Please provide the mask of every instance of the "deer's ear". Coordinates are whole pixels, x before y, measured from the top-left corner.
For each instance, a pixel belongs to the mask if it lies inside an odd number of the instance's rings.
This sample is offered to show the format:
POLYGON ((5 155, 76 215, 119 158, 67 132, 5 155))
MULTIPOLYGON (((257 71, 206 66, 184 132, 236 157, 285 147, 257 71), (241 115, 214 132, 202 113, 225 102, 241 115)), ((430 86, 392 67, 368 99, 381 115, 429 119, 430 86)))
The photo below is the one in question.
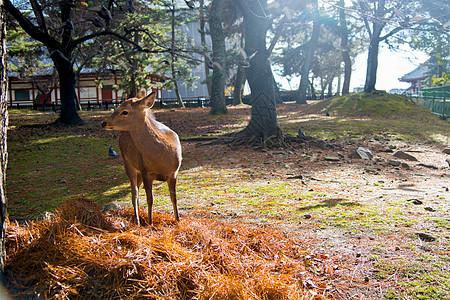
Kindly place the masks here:
POLYGON ((155 102, 156 94, 157 93, 153 92, 152 93, 148 95, 140 100, 139 101, 139 105, 144 107, 145 109, 153 107, 153 106, 155 102))

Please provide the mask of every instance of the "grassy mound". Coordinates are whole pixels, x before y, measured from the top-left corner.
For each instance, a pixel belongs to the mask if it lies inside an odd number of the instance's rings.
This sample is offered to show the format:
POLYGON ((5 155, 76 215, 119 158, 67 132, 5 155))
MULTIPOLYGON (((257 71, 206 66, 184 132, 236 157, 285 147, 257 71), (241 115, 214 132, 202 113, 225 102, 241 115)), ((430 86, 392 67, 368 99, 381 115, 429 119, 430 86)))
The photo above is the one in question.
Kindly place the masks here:
POLYGON ((297 126, 304 128, 306 132, 315 137, 328 139, 351 138, 367 138, 385 136, 395 136, 401 139, 409 140, 436 141, 448 143, 448 132, 450 132, 450 124, 440 119, 425 108, 419 106, 400 95, 389 94, 383 91, 376 91, 372 93, 356 93, 315 102, 304 109, 308 116, 307 122, 289 124, 288 130, 295 131, 297 126), (324 116, 327 111, 332 118, 324 116), (310 118, 312 114, 316 118, 310 118))
POLYGON ((328 105, 329 110, 339 113, 341 115, 347 115, 356 116, 354 115, 365 116, 388 117, 403 115, 408 115, 420 113, 427 113, 426 109, 419 107, 401 95, 389 94, 383 91, 377 91, 372 93, 356 93, 333 98, 328 105))
MULTIPOLYGON (((54 214, 41 221, 31 223, 24 227, 13 224, 9 225, 7 242, 8 252, 6 271, 7 288, 16 299, 33 297, 56 299, 129 299, 133 298, 170 299, 334 299, 343 297, 342 291, 335 287, 340 278, 335 274, 336 266, 327 256, 311 253, 305 245, 285 237, 283 233, 270 230, 261 230, 238 226, 231 226, 215 220, 196 218, 184 218, 180 223, 173 223, 171 216, 154 215, 155 224, 151 227, 138 227, 130 223, 132 212, 120 210, 112 215, 103 214, 92 201, 82 198, 76 198, 66 202, 64 207, 54 214)), ((147 216, 141 216, 143 224, 147 216)))

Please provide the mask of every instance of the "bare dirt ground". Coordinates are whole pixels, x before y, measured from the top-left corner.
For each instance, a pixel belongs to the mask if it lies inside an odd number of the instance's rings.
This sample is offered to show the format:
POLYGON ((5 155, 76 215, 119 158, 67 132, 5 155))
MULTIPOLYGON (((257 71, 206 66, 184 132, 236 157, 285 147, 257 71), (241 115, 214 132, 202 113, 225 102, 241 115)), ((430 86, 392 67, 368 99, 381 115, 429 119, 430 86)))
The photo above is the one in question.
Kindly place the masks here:
MULTIPOLYGON (((199 143, 184 143, 184 151, 194 158, 187 159, 191 170, 208 169, 203 164, 196 161, 195 157, 217 157, 214 166, 226 171, 227 180, 246 184, 251 189, 253 185, 261 186, 282 185, 287 181, 293 185, 288 187, 292 194, 281 196, 281 203, 266 206, 263 202, 258 205, 260 212, 246 210, 232 201, 216 204, 211 198, 200 202, 196 199, 181 202, 187 215, 214 215, 236 223, 247 223, 256 227, 264 226, 284 230, 294 237, 308 241, 314 251, 331 254, 339 263, 345 262, 346 269, 357 284, 356 294, 372 298, 380 298, 400 280, 404 260, 408 261, 408 266, 423 262, 423 256, 448 255, 450 242, 449 220, 450 204, 450 173, 445 161, 447 156, 441 146, 382 141, 366 141, 362 143, 354 143, 331 150, 305 147, 294 151, 272 150, 265 152, 255 152, 243 149, 236 151, 224 146, 204 146, 199 143), (372 160, 351 159, 347 156, 360 145, 372 150, 374 155, 372 160), (394 148, 415 156, 418 162, 402 161, 403 165, 393 166, 397 160, 389 149, 394 148), (377 276, 384 261, 395 262, 402 261, 385 275, 377 276), (420 237, 421 232, 430 236, 420 237), (266 210, 272 210, 268 217, 266 210), (439 220, 447 224, 442 226, 439 220)), ((225 189, 221 196, 229 196, 232 192, 225 189)))

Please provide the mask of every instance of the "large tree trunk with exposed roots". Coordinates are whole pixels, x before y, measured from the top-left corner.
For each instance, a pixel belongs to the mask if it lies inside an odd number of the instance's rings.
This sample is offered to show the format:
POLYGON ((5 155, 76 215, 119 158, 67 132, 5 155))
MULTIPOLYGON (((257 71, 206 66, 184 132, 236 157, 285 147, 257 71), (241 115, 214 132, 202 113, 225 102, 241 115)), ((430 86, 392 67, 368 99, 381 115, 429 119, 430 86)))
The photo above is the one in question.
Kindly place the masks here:
POLYGON ((266 35, 271 23, 270 19, 265 16, 263 10, 267 5, 266 1, 250 0, 235 0, 242 12, 244 17, 245 33, 245 51, 248 57, 257 52, 250 61, 250 66, 245 69, 245 74, 251 90, 251 119, 246 128, 235 136, 235 143, 252 143, 256 141, 264 141, 273 137, 283 137, 277 120, 276 103, 275 83, 269 60, 269 53, 266 48, 266 35))

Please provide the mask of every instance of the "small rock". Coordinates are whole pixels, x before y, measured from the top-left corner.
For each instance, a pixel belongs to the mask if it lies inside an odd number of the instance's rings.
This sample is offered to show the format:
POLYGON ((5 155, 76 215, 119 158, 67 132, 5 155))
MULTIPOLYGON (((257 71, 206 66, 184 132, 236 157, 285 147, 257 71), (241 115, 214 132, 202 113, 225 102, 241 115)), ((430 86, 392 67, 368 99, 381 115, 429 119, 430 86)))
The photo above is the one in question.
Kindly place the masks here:
POLYGON ((420 233, 416 233, 419 238, 423 241, 428 242, 432 242, 436 240, 436 238, 430 234, 426 233, 424 233, 418 232, 420 233))
POLYGON ((66 183, 68 182, 64 179, 61 179, 57 182, 64 184, 62 183, 66 183))
POLYGON ((412 161, 419 161, 415 157, 402 151, 398 151, 394 153, 393 156, 401 159, 412 161))
POLYGON ((450 155, 450 147, 446 147, 443 151, 443 153, 448 154, 450 155))
POLYGON ((401 162, 399 160, 395 160, 393 159, 389 161, 389 165, 394 166, 396 167, 401 165, 401 162))
POLYGON ((435 212, 436 210, 431 207, 424 207, 424 209, 431 212, 435 212))
POLYGON ((417 165, 420 166, 436 170, 438 169, 438 167, 431 165, 421 163, 417 165))
POLYGON ((276 155, 284 155, 287 153, 280 151, 274 151, 273 154, 276 155))
POLYGON ((325 157, 324 159, 327 161, 334 161, 332 162, 340 161, 340 158, 338 157, 333 157, 329 156, 331 157, 325 157))
POLYGON ((304 178, 303 175, 299 174, 300 175, 296 175, 287 177, 287 179, 303 179, 304 178))
POLYGON ((450 168, 450 158, 446 158, 446 161, 448 164, 450 168))
POLYGON ((310 214, 305 214, 303 217, 306 219, 311 219, 312 217, 312 215, 310 214))
POLYGON ((406 163, 402 162, 401 165, 401 167, 407 170, 410 170, 411 169, 409 165, 406 163))
POLYGON ((349 158, 353 158, 366 160, 370 160, 373 158, 373 154, 372 153, 369 149, 363 147, 359 147, 349 155, 349 158))
POLYGON ((409 200, 405 200, 412 203, 413 204, 418 205, 422 205, 423 203, 421 200, 417 199, 407 199, 409 200))

